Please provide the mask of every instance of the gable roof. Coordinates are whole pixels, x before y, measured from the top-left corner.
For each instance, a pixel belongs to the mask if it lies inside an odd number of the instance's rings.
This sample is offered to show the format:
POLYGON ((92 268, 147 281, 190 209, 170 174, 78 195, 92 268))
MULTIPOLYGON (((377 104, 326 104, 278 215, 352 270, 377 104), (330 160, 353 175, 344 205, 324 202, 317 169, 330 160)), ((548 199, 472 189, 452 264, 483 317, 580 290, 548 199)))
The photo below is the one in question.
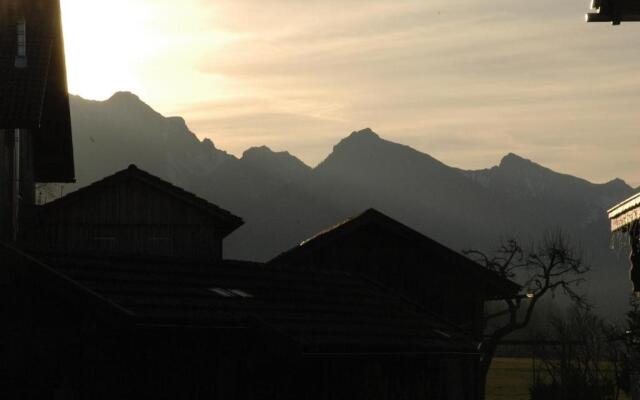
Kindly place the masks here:
POLYGON ((60 207, 64 207, 94 194, 99 194, 103 189, 123 184, 129 181, 135 181, 154 188, 170 196, 207 214, 218 222, 222 230, 223 236, 226 236, 239 227, 244 223, 241 218, 195 195, 160 178, 142 170, 131 164, 128 168, 114 174, 68 194, 63 197, 46 204, 41 207, 44 216, 50 210, 54 210, 60 207))
POLYGON ((299 259, 356 232, 364 226, 375 226, 385 230, 392 234, 401 236, 409 242, 429 251, 437 257, 439 262, 446 263, 459 268, 474 279, 480 280, 488 285, 490 291, 488 294, 489 298, 501 298, 513 296, 522 288, 517 284, 490 271, 466 257, 380 212, 374 209, 369 209, 361 214, 341 222, 334 226, 322 231, 289 250, 279 255, 268 263, 272 265, 294 263, 299 259))
POLYGON ((39 182, 73 182, 75 178, 70 113, 67 86, 66 69, 59 0, 36 1, 26 0, 0 0, 0 94, 0 129, 30 129, 33 133, 35 178, 39 182), (25 68, 16 68, 17 36, 17 24, 23 17, 26 23, 27 63, 25 68))
POLYGON ((120 312, 127 321, 139 326, 202 327, 235 327, 266 330, 275 333, 303 355, 339 354, 354 355, 373 354, 390 355, 445 353, 476 354, 474 343, 455 328, 423 312, 416 306, 365 280, 344 273, 276 271, 255 263, 231 262, 216 266, 211 265, 153 261, 137 261, 79 258, 45 258, 38 261, 0 245, 0 257, 11 261, 2 264, 0 268, 25 268, 25 263, 29 263, 30 281, 40 285, 54 282, 52 275, 65 282, 67 291, 74 290, 86 299, 76 299, 83 303, 98 302, 120 312), (5 258, 7 253, 12 253, 12 258, 5 258), (15 259, 23 260, 16 266, 15 259), (225 295, 234 291, 241 294, 225 295))

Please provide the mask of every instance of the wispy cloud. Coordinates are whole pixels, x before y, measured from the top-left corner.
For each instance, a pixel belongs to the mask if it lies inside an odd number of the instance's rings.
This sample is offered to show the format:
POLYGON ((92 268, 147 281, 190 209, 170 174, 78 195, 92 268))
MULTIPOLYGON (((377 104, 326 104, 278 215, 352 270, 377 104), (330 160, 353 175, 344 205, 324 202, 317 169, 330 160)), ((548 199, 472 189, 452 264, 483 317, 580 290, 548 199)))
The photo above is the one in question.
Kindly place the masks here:
POLYGON ((369 125, 389 139, 403 142, 460 167, 473 168, 494 165, 505 152, 515 151, 564 171, 602 182, 616 176, 640 183, 640 161, 634 153, 640 139, 637 130, 640 120, 640 53, 632 51, 640 46, 640 25, 587 25, 582 20, 588 6, 587 0, 494 1, 489 3, 478 0, 443 1, 403 0, 223 0, 219 1, 185 0, 178 6, 166 0, 135 0, 126 3, 151 10, 144 29, 149 51, 136 69, 137 90, 142 97, 165 113, 184 115, 198 135, 211 137, 219 146, 237 154, 250 145, 266 144, 279 149, 288 149, 312 165, 321 160, 336 141, 349 132, 369 125))

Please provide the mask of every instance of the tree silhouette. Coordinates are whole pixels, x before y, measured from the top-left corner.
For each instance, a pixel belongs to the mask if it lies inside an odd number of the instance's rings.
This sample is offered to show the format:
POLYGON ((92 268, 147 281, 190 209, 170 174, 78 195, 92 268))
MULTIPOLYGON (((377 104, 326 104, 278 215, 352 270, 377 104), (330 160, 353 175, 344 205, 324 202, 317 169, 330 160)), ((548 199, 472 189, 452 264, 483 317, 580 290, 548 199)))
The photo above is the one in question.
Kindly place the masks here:
POLYGON ((501 300, 503 309, 491 315, 485 315, 485 326, 489 326, 486 322, 499 316, 506 316, 504 322, 486 332, 479 348, 481 354, 480 365, 480 395, 484 396, 487 376, 497 349, 501 342, 509 335, 528 326, 532 318, 536 306, 544 296, 553 295, 559 291, 567 296, 578 306, 589 308, 586 300, 575 288, 584 281, 584 275, 590 270, 562 231, 546 233, 540 243, 532 245, 530 250, 525 250, 516 239, 509 239, 502 243, 494 255, 489 256, 479 250, 468 250, 464 253, 500 276, 520 283, 523 289, 521 295, 501 300))

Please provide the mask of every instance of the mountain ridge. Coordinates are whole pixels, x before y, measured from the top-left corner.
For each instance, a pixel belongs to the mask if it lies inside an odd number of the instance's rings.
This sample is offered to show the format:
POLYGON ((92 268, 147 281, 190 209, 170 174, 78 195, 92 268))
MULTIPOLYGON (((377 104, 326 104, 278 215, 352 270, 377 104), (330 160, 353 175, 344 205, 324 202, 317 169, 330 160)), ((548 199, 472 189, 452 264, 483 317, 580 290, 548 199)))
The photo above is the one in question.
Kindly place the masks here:
MULTIPOLYGON (((143 169, 184 188, 244 218, 247 223, 225 241, 225 251, 228 257, 255 260, 267 260, 327 227, 369 208, 375 208, 456 250, 474 248, 486 251, 494 249, 502 238, 513 236, 526 241, 538 238, 551 228, 560 228, 568 232, 580 246, 589 252, 589 260, 598 266, 608 266, 624 272, 627 268, 625 259, 616 259, 609 250, 609 233, 606 209, 635 191, 619 178, 600 185, 568 174, 562 174, 513 153, 506 154, 497 165, 482 170, 465 170, 448 166, 430 155, 405 145, 386 140, 369 128, 354 131, 336 144, 324 160, 313 168, 286 151, 276 152, 263 145, 249 148, 239 158, 217 148, 210 139, 199 140, 181 117, 163 117, 132 93, 122 92, 103 102, 88 101, 76 96, 71 97, 72 117, 79 185, 83 186, 134 163, 143 169)), ((611 274, 597 267, 593 281, 600 284, 588 289, 604 308, 619 308, 628 300, 606 294, 610 288, 625 284, 626 272, 611 274)))

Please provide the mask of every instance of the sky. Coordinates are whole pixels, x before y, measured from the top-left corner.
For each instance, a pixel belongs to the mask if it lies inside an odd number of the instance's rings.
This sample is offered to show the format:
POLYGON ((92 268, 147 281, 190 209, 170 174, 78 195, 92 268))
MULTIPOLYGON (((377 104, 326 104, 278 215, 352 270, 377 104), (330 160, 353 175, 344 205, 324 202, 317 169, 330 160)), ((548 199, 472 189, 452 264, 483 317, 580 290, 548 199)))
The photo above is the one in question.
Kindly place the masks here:
POLYGON ((609 24, 585 24, 588 0, 179 0, 62 0, 63 18, 70 92, 89 99, 104 100, 117 91, 131 91, 163 115, 184 117, 191 130, 201 138, 211 138, 217 147, 239 156, 248 148, 264 144, 277 151, 287 150, 312 166, 323 160, 339 140, 355 130, 370 127, 386 139, 411 146, 455 167, 474 169, 495 166, 506 153, 513 152, 554 169, 603 183, 618 176, 634 186, 640 185, 640 22, 613 27, 609 24))

